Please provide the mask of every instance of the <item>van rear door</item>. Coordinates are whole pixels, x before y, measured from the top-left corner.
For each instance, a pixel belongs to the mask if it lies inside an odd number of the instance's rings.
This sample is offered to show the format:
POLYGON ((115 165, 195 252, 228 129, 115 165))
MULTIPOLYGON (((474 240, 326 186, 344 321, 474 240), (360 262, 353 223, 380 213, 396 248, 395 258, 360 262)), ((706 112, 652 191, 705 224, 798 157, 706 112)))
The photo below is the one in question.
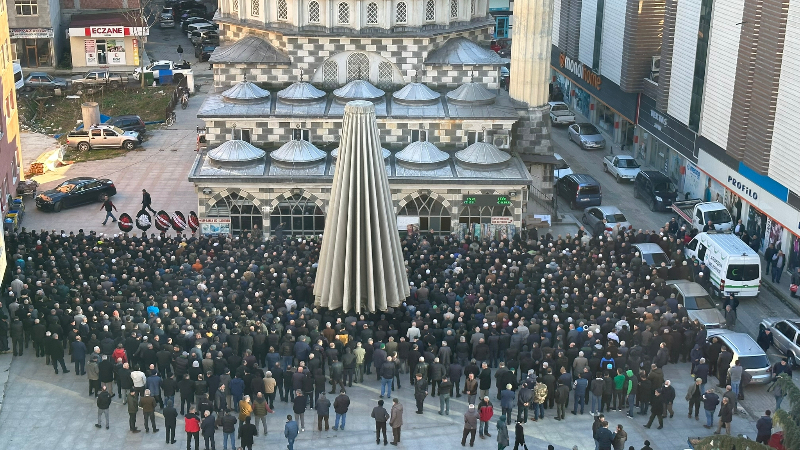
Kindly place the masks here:
POLYGON ((757 257, 751 256, 730 256, 725 275, 725 286, 724 290, 725 294, 734 293, 738 296, 745 297, 753 297, 758 295, 760 285, 761 271, 761 267, 760 262, 757 257))

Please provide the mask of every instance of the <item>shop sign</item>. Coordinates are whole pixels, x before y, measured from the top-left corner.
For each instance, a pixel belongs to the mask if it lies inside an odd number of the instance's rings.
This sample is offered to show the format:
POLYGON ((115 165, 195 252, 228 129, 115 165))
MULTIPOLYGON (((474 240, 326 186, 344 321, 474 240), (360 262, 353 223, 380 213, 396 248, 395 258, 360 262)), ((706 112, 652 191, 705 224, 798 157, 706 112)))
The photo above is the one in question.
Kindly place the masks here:
POLYGON ((754 200, 758 200, 758 192, 752 189, 752 186, 742 182, 742 180, 735 177, 729 174, 727 178, 727 182, 728 186, 737 191, 741 194, 745 196, 749 197, 754 200))
POLYGON ((208 235, 230 234, 231 220, 230 218, 199 218, 198 221, 200 225, 201 234, 208 235))
POLYGON ((138 41, 139 40, 134 38, 132 41, 133 49, 133 56, 134 60, 133 64, 134 66, 138 66, 140 61, 139 58, 139 54, 138 41))
POLYGON ((492 217, 491 218, 491 224, 512 224, 513 222, 513 217, 503 216, 494 216, 492 217))
POLYGON ((561 53, 559 59, 560 67, 572 73, 583 80, 596 89, 600 90, 602 82, 601 77, 591 69, 579 61, 575 61, 568 57, 565 53, 561 53))
POLYGON ((638 123, 639 126, 672 149, 676 151, 686 158, 696 162, 696 145, 697 135, 685 125, 667 114, 662 113, 657 110, 655 100, 651 99, 645 95, 641 95, 640 100, 638 123))
POLYGON ((130 29, 126 27, 89 27, 85 29, 86 36, 99 37, 123 37, 130 34, 130 29))
POLYGON ((13 27, 10 31, 10 39, 24 38, 28 38, 33 39, 37 38, 48 39, 54 37, 54 33, 53 29, 43 28, 19 28, 15 29, 13 27))
POLYGON ((86 58, 86 66, 98 65, 96 40, 92 39, 86 39, 84 42, 86 58))

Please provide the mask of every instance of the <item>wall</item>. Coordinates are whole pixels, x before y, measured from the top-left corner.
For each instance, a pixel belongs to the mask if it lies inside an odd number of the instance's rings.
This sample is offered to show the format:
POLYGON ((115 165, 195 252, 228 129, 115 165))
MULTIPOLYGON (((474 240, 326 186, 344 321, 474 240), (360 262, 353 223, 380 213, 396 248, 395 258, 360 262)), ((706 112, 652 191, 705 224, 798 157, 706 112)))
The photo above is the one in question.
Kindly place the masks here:
POLYGON ((619 86, 625 92, 642 92, 645 85, 644 79, 649 77, 654 56, 660 56, 665 22, 665 0, 651 0, 643 3, 636 0, 628 0, 625 13, 624 42, 624 47, 622 51, 621 70, 619 86))
MULTIPOLYGON (((560 31, 561 21, 562 11, 561 13, 562 4, 562 0, 553 0, 554 7, 552 25, 552 45, 561 48, 560 41, 560 31)), ((563 1, 566 4, 568 0, 563 1)), ((569 5, 564 5, 567 7, 569 5)))
POLYGON ((9 28, 50 28, 52 25, 51 14, 52 10, 59 11, 59 7, 57 0, 53 0, 55 4, 42 0, 37 1, 38 9, 38 14, 35 16, 27 16, 17 15, 15 9, 15 4, 14 0, 6 0, 8 15, 9 28))
POLYGON ((133 51, 133 39, 139 39, 135 36, 129 36, 122 38, 96 38, 79 36, 69 38, 69 42, 71 49, 73 71, 80 73, 86 70, 96 70, 107 69, 112 72, 128 72, 139 66, 134 66, 133 51), (86 56, 84 42, 87 39, 108 39, 118 40, 123 39, 124 43, 126 64, 122 65, 112 65, 108 64, 104 65, 86 66, 86 56))
POLYGON ((0 91, 2 95, 0 106, 2 113, 0 119, 0 128, 3 134, 0 140, 0 204, 3 214, 9 210, 6 200, 8 195, 16 195, 16 187, 22 174, 20 170, 21 154, 19 132, 18 112, 12 62, 11 57, 8 21, 8 9, 4 3, 0 9, 0 46, 5 47, 4 58, 0 63, 0 91))
POLYGON ((669 98, 668 113, 688 126, 690 112, 699 25, 701 0, 684 0, 679 2, 676 17, 669 98))
POLYGON ((595 43, 596 16, 597 10, 597 0, 583 0, 581 5, 580 26, 579 51, 579 61, 592 68, 594 47, 595 43))
POLYGON ((623 44, 626 26, 626 8, 627 0, 605 0, 603 16, 603 35, 602 40, 600 73, 619 86, 620 80, 622 64, 623 44))

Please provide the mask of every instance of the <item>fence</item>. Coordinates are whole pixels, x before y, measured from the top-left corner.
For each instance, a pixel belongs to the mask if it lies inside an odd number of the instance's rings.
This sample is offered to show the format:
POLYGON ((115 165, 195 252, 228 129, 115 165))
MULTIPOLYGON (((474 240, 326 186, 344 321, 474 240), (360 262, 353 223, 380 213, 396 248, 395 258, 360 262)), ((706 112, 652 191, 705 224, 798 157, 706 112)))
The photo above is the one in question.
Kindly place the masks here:
POLYGON ((172 113, 180 102, 180 99, 183 92, 188 92, 188 80, 185 76, 181 76, 178 80, 176 87, 173 92, 172 97, 166 108, 165 117, 169 117, 170 113, 172 113))
POLYGON ((554 221, 556 220, 557 216, 556 211, 555 196, 546 194, 537 189, 536 187, 531 185, 530 188, 530 193, 532 196, 534 201, 545 209, 551 216, 554 221))

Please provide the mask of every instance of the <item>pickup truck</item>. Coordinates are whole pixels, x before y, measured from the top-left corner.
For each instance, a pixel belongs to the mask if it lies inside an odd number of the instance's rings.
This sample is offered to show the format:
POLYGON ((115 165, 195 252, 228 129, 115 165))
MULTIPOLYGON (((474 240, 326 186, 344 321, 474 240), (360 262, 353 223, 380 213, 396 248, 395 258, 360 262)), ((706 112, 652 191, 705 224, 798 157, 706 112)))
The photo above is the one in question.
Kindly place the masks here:
POLYGON ((71 148, 76 148, 81 151, 87 151, 93 148, 122 148, 126 150, 132 150, 140 143, 139 133, 132 131, 125 131, 115 126, 101 125, 95 125, 88 128, 70 131, 67 136, 67 145, 71 148))
MULTIPOLYGON (((148 73, 153 73, 154 79, 159 79, 160 71, 165 70, 171 70, 173 74, 188 74, 191 70, 191 65, 185 60, 179 63, 168 60, 160 60, 152 63, 145 67, 144 66, 143 72, 148 73)), ((142 72, 142 68, 136 68, 133 74, 133 79, 139 81, 142 72)))
POLYGON ((632 156, 626 155, 606 155, 603 161, 604 167, 604 171, 615 177, 618 183, 624 180, 630 181, 634 181, 639 172, 641 171, 640 166, 632 156))
POLYGON ((704 202, 700 199, 692 199, 688 200, 672 202, 671 209, 678 214, 682 222, 689 224, 698 231, 702 231, 706 224, 710 221, 715 231, 730 231, 733 226, 733 220, 729 212, 724 205, 718 202, 704 202))
POLYGON ((127 75, 119 73, 112 73, 106 70, 102 70, 98 71, 92 71, 88 72, 82 76, 74 77, 72 78, 71 83, 74 89, 79 90, 85 87, 99 87, 108 86, 115 89, 120 87, 127 83, 128 79, 127 75))
POLYGON ((561 102, 549 102, 550 108, 550 116, 552 125, 567 125, 575 123, 575 118, 574 114, 565 103, 561 102))

